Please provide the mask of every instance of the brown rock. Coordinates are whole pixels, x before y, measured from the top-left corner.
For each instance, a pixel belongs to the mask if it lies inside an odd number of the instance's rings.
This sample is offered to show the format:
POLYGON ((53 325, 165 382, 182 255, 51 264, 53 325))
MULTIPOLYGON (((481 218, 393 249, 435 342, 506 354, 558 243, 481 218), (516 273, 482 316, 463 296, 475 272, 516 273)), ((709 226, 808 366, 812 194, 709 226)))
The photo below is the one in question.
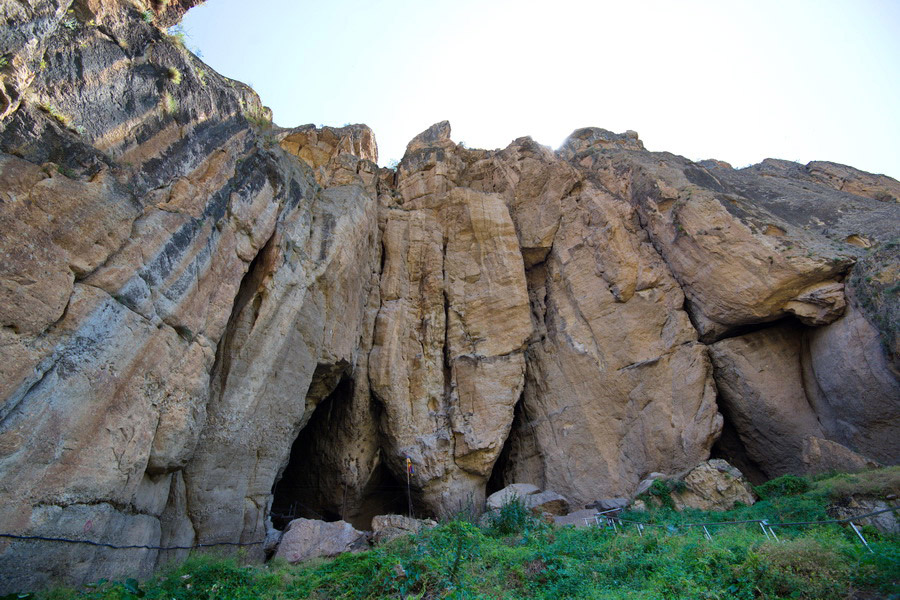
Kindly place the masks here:
MULTIPOLYGON (((413 459, 412 499, 417 515, 480 505, 487 482, 532 481, 579 503, 602 496, 629 495, 649 471, 681 472, 704 460, 721 427, 707 348, 697 339, 710 340, 791 314, 819 328, 731 356, 735 377, 722 376, 723 395, 759 400, 744 409, 748 448, 773 437, 778 461, 809 468, 864 456, 896 462, 897 381, 866 318, 881 325, 892 311, 843 311, 842 281, 862 249, 896 237, 895 181, 835 165, 768 160, 746 169, 646 152, 636 134, 580 129, 557 154, 525 137, 498 151, 469 150, 452 143, 449 124, 441 122, 414 138, 397 170, 378 169, 374 135, 366 126, 280 130, 249 87, 224 79, 160 33, 195 1, 153 3, 154 23, 126 3, 37 1, 8 5, 0 90, 0 400, 0 524, 5 531, 151 545, 272 541, 272 519, 290 520, 297 505, 366 526, 373 516, 398 508, 395 490, 406 482, 406 457, 413 459), (820 430, 807 428, 802 410, 779 423, 780 401, 798 402, 807 397, 820 430)), ((137 574, 184 552, 115 551, 61 544, 39 556, 28 542, 8 542, 0 550, 0 595, 47 585, 59 574, 71 583, 137 574)), ((854 270, 852 277, 875 278, 886 293, 897 263, 889 254, 876 271, 854 270)), ((888 348, 896 346, 891 327, 882 327, 888 348)))
POLYGON ((710 346, 710 355, 715 366, 716 381, 722 403, 722 410, 734 427, 748 455, 770 478, 789 473, 803 473, 806 467, 802 459, 803 440, 809 436, 824 437, 823 432, 815 411, 806 397, 799 358, 801 353, 803 330, 797 326, 786 324, 768 328, 757 332, 720 341, 710 346))
POLYGON ((348 552, 358 552, 368 549, 368 541, 365 533, 354 529, 351 525, 342 521, 328 522, 305 519, 296 519, 289 524, 278 546, 275 558, 283 558, 291 564, 296 564, 316 557, 331 557, 348 552))
POLYGON ((900 421, 897 417, 900 406, 900 380, 894 372, 882 346, 878 331, 871 325, 851 300, 844 317, 828 326, 814 329, 808 332, 802 356, 804 383, 810 401, 822 426, 823 436, 871 459, 888 464, 895 464, 900 456, 900 421))
POLYGON ((597 511, 594 509, 582 509, 560 516, 554 516, 553 521, 558 526, 562 526, 571 525, 577 528, 588 527, 595 524, 594 517, 597 511))
POLYGON ((756 502, 751 485, 745 480, 740 472, 725 461, 720 459, 712 459, 698 466, 689 472, 684 478, 686 489, 682 492, 672 492, 672 498, 678 510, 682 510, 687 507, 705 511, 714 510, 731 510, 737 502, 747 505, 751 505, 756 502))
POLYGON ((569 509, 569 503, 567 499, 554 491, 548 490, 541 492, 528 495, 523 498, 524 505, 535 514, 540 515, 546 513, 556 516, 567 514, 569 509))
POLYGON ((805 438, 802 453, 802 460, 806 467, 807 472, 814 474, 840 472, 856 472, 880 466, 878 463, 854 452, 839 443, 812 436, 805 438))
POLYGON ((400 515, 380 515, 372 518, 373 543, 377 545, 385 543, 402 536, 414 534, 418 533, 424 529, 437 526, 437 522, 429 519, 420 520, 400 515))
POLYGON ((497 510, 514 499, 522 501, 527 497, 541 492, 540 488, 532 484, 526 483, 513 483, 490 495, 486 500, 486 506, 487 510, 497 510))
MULTIPOLYGON (((398 188, 406 198, 402 209, 386 209, 383 242, 385 255, 381 287, 382 306, 377 318, 370 364, 372 391, 385 408, 384 426, 391 449, 393 472, 404 473, 406 455, 415 463, 414 482, 422 491, 426 505, 436 513, 452 512, 468 501, 480 504, 484 485, 509 430, 514 405, 519 398, 524 380, 523 346, 531 330, 522 260, 508 209, 498 196, 459 188, 447 191, 437 174, 402 170, 398 188)), ((409 153, 404 162, 409 164, 418 159, 409 153)), ((426 155, 430 150, 415 150, 426 155)))
POLYGON ((845 242, 847 236, 864 231, 874 239, 889 240, 892 235, 886 223, 898 219, 898 206, 854 196, 812 183, 807 175, 779 161, 768 161, 748 169, 736 170, 706 162, 704 167, 673 155, 643 152, 637 146, 613 152, 605 143, 586 143, 578 131, 559 153, 636 206, 642 223, 685 292, 692 317, 704 341, 713 341, 737 326, 774 320, 790 308, 815 322, 840 315, 840 294, 819 294, 809 299, 810 287, 833 282, 850 268, 859 250, 845 242), (813 307, 797 306, 813 300, 813 307))

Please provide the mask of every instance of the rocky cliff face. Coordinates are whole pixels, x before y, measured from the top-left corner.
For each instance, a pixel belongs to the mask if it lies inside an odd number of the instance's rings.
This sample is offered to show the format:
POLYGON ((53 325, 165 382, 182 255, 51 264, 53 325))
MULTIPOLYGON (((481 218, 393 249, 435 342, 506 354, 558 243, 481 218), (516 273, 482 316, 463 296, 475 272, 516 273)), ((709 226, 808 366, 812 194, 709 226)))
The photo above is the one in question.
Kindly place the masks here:
MULTIPOLYGON (((486 493, 520 480, 560 492, 576 504, 631 493, 648 472, 685 473, 715 453, 763 476, 898 461, 898 182, 831 163, 796 164, 770 160, 745 169, 646 151, 635 133, 577 130, 556 153, 524 137, 496 151, 466 149, 451 141, 449 123, 436 124, 411 141, 397 169, 378 168, 375 139, 368 127, 278 129, 250 88, 216 74, 160 29, 192 5, 188 0, 147 5, 105 0, 42 1, 3 5, 0 147, 0 533, 62 537, 145 547, 242 542, 258 558, 268 528, 294 515, 345 520, 364 528, 375 514, 406 510, 405 480, 410 479, 415 513, 436 516, 482 502, 486 493)), ((145 573, 184 551, 125 550, 0 538, 0 593, 39 586, 61 577, 72 582, 145 573)))

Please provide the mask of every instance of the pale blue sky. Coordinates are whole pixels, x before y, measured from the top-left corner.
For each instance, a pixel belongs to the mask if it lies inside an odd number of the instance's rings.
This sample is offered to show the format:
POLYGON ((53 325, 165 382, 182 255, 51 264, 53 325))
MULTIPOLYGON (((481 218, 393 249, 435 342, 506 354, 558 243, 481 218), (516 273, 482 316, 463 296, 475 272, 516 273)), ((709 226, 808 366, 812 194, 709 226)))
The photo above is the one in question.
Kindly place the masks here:
POLYGON ((381 164, 401 158, 407 141, 433 123, 447 118, 453 126, 453 139, 471 147, 498 148, 525 134, 555 149, 577 127, 597 126, 616 131, 637 130, 648 149, 674 152, 692 159, 719 158, 739 167, 770 157, 801 161, 829 160, 900 178, 900 1, 896 0, 660 0, 604 1, 334 0, 327 2, 276 0, 209 0, 184 18, 189 47, 201 49, 204 60, 221 73, 253 85, 279 125, 367 123, 376 132, 381 164))

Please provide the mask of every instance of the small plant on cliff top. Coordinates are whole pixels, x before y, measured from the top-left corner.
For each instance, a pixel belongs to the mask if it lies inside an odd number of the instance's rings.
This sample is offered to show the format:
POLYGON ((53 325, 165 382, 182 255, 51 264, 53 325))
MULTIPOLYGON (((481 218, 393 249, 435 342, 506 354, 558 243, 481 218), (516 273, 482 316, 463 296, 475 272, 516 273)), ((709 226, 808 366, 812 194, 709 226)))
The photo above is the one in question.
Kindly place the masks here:
POLYGON ((182 80, 182 74, 178 68, 174 67, 168 67, 167 72, 169 80, 176 85, 180 84, 182 80))

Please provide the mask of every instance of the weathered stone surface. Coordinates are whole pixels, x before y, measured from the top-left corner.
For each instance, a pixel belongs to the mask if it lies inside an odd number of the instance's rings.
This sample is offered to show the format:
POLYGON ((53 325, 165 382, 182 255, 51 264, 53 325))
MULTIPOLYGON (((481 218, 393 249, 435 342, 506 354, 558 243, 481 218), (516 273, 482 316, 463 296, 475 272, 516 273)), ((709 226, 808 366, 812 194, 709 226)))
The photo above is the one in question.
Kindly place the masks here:
POLYGON ((499 196, 462 188, 449 189, 439 166, 424 172, 418 169, 420 161, 431 161, 449 142, 439 130, 412 144, 400 167, 397 199, 385 199, 383 244, 384 266, 381 281, 381 308, 378 314, 369 366, 373 394, 384 405, 384 428, 392 451, 389 460, 395 473, 404 473, 407 455, 415 465, 413 478, 426 506, 439 513, 456 511, 467 502, 481 504, 485 483, 511 424, 513 407, 520 396, 524 379, 524 343, 530 333, 527 290, 515 230, 507 207, 499 196), (432 139, 442 147, 417 147, 432 139))
POLYGON ((541 492, 540 488, 532 484, 526 483, 513 483, 487 497, 486 504, 487 510, 497 510, 514 499, 521 500, 530 495, 537 494, 541 492))
POLYGON ((539 516, 546 513, 556 516, 567 514, 569 507, 569 502, 566 498, 551 490, 548 490, 528 495, 523 498, 524 506, 539 516))
POLYGON ((880 466, 878 463, 855 452, 836 442, 812 436, 804 439, 801 457, 807 472, 814 474, 840 472, 855 472, 880 466))
MULTIPOLYGON (((7 64, 0 74, 0 447, 0 524, 5 532, 65 535, 148 545, 269 541, 299 506, 366 528, 375 515, 406 510, 407 456, 415 513, 435 515, 481 504, 486 489, 528 480, 580 504, 605 496, 629 496, 651 472, 681 473, 705 459, 722 426, 706 342, 712 342, 724 405, 743 441, 743 452, 786 472, 870 460, 897 462, 896 278, 897 181, 828 163, 802 165, 770 160, 746 169, 647 152, 634 132, 576 131, 558 154, 524 137, 497 151, 463 149, 450 139, 450 123, 440 122, 412 140, 397 170, 378 169, 374 135, 366 126, 277 128, 253 91, 214 72, 161 31, 196 1, 135 4, 90 0, 72 4, 39 0, 4 5, 0 45, 7 64), (813 327, 778 336, 788 325, 747 334, 745 328, 789 316, 813 327)), ((149 573, 153 565, 185 555, 185 551, 112 553, 88 547, 58 546, 49 561, 26 544, 0 540, 1 595, 50 583, 149 573)))
POLYGON ((867 320, 855 305, 851 297, 845 316, 831 325, 811 330, 807 333, 802 359, 804 386, 821 425, 825 437, 867 457, 886 464, 895 464, 900 457, 900 381, 884 351, 878 331, 867 320))
POLYGON ((320 129, 311 124, 286 131, 280 134, 282 148, 301 159, 313 169, 317 182, 324 186, 342 185, 357 182, 360 176, 364 184, 373 185, 376 178, 378 153, 374 133, 366 125, 355 125, 338 128, 324 127, 320 129))
POLYGON ((438 524, 436 521, 428 519, 416 519, 400 515, 379 515, 372 518, 373 543, 378 544, 382 544, 402 536, 419 533, 423 529, 434 527, 438 524))
MULTIPOLYGON (((900 206, 836 191, 799 176, 776 160, 739 171, 712 164, 702 166, 669 154, 644 152, 630 144, 585 143, 581 130, 560 150, 562 155, 600 179, 606 187, 628 199, 635 206, 646 229, 685 292, 694 321, 704 341, 711 341, 737 326, 774 320, 786 312, 790 302, 807 304, 811 286, 832 283, 851 266, 859 250, 845 239, 865 232, 869 239, 887 241, 894 235, 889 224, 900 220, 900 206)), ((815 311, 831 319, 839 314, 839 295, 819 295, 814 300, 815 311)), ((790 308, 806 314, 809 310, 792 304, 790 308)))
MULTIPOLYGON (((830 506, 828 510, 830 516, 836 519, 850 519, 874 512, 883 511, 895 505, 881 499, 864 496, 852 496, 842 503, 830 506)), ((883 513, 861 519, 855 519, 854 523, 858 525, 871 525, 881 532, 895 535, 900 533, 900 521, 897 517, 895 512, 883 512, 883 513)))
POLYGON ((652 485, 655 480, 665 478, 665 474, 654 472, 656 473, 651 473, 639 483, 633 494, 634 496, 638 496, 646 492, 652 485))
POLYGON ((554 516, 553 521, 558 526, 563 526, 570 525, 577 528, 588 527, 595 524, 594 517, 597 511, 594 509, 582 509, 560 516, 554 516))
POLYGON ((702 510, 731 510, 737 502, 747 505, 752 505, 755 501, 751 485, 746 481, 738 470, 722 459, 712 459, 698 466, 689 472, 684 478, 686 489, 682 492, 673 491, 671 495, 676 507, 681 510, 687 507, 702 510))
MULTIPOLYGON (((560 222, 546 261, 533 266, 528 273, 534 331, 528 350, 523 417, 511 443, 506 480, 530 480, 581 505, 596 498, 598 494, 628 495, 647 471, 681 471, 706 458, 721 425, 705 347, 696 343, 696 333, 682 307, 684 296, 640 226, 635 210, 626 202, 585 181, 572 193, 560 199, 560 222), (530 445, 533 459, 525 458, 530 445)), ((558 158, 545 156, 549 170, 558 158)))
POLYGON ((721 408, 737 432, 749 457, 771 478, 788 473, 800 473, 806 469, 801 456, 805 437, 824 437, 819 420, 804 391, 803 378, 799 358, 801 354, 803 330, 798 326, 786 324, 768 328, 757 332, 720 341, 710 346, 710 355, 715 366, 716 381, 721 401, 721 408))
MULTIPOLYGON (((597 511, 620 510, 628 506, 629 502, 630 502, 628 498, 620 497, 614 498, 604 498, 596 501, 586 506, 597 511)), ((646 479, 641 482, 635 495, 643 493, 646 489, 641 489, 643 484, 649 480, 646 479)), ((649 484, 647 484, 647 488, 649 488, 649 484)))
POLYGON ((329 557, 348 552, 358 552, 369 548, 366 533, 354 529, 350 524, 342 521, 332 522, 304 519, 296 519, 289 524, 278 546, 275 558, 282 558, 291 564, 296 564, 316 557, 329 557))

